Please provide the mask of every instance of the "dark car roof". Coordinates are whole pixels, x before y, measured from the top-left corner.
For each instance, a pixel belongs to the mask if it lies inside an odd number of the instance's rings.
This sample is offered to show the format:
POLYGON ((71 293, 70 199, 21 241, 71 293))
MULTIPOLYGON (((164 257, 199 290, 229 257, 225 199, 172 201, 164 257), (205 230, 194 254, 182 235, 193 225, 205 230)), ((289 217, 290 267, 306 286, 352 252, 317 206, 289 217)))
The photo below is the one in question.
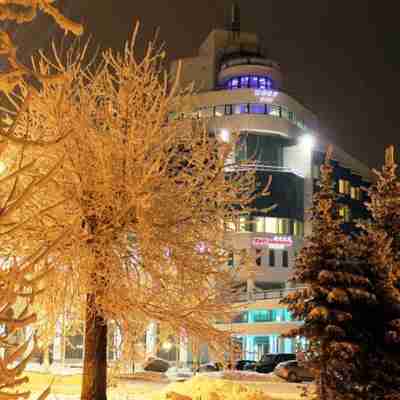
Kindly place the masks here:
POLYGON ((279 365, 283 365, 284 366, 293 364, 292 365, 299 363, 296 361, 298 360, 288 360, 290 361, 285 361, 280 363, 279 365))

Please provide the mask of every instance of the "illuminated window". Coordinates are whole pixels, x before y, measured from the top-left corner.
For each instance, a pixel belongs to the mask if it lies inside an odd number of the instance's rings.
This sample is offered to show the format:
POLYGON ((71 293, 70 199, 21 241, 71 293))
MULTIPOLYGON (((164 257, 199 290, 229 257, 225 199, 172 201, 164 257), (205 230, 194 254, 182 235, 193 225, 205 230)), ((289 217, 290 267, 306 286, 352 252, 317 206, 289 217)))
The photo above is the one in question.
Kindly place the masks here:
POLYGON ((304 225, 302 221, 294 221, 294 235, 298 237, 302 237, 304 234, 304 225))
POLYGON ((251 77, 250 78, 250 88, 254 88, 255 89, 259 87, 258 82, 258 77, 254 76, 253 76, 251 77))
POLYGON ((278 219, 278 231, 277 233, 284 235, 290 234, 290 221, 287 219, 278 219))
POLYGON ((287 119, 289 119, 289 112, 287 108, 285 107, 281 107, 281 117, 287 119))
POLYGON ((240 78, 240 82, 241 88, 248 88, 249 84, 249 77, 247 76, 245 76, 240 78))
POLYGON ((235 78, 231 80, 231 85, 232 89, 237 89, 239 85, 239 79, 235 78))
POLYGON ((225 226, 225 230, 228 232, 235 232, 236 230, 236 225, 233 221, 229 221, 227 222, 226 222, 225 226))
POLYGON ((263 77, 260 77, 259 80, 259 88, 262 89, 266 89, 267 87, 267 79, 263 77))
POLYGON ((220 117, 224 115, 225 113, 225 106, 223 105, 221 106, 216 106, 215 109, 215 115, 216 117, 220 117))
POLYGON ((278 219, 276 218, 266 217, 265 220, 265 232, 277 234, 278 232, 278 219))
POLYGON ((361 200, 361 191, 360 187, 351 187, 351 192, 350 194, 352 199, 359 200, 361 200))
POLYGON ((251 232, 251 222, 248 216, 240 216, 239 219, 239 232, 251 232))
POLYGON ((265 217, 256 217, 255 220, 255 232, 260 233, 264 233, 265 231, 265 217))
POLYGON ((346 205, 342 206, 340 206, 339 211, 339 215, 343 220, 345 222, 350 222, 351 218, 351 215, 349 207, 346 205))
POLYGON ((281 116, 280 107, 275 105, 271 105, 269 108, 269 114, 271 115, 280 117, 281 116))
POLYGON ((250 113, 253 114, 265 114, 266 108, 265 109, 265 104, 259 103, 253 103, 251 104, 250 105, 250 113))
POLYGON ((249 105, 247 104, 237 104, 233 105, 233 114, 239 114, 248 113, 249 111, 249 105))
POLYGON ((342 179, 339 179, 339 193, 344 194, 350 194, 350 182, 346 180, 342 179))

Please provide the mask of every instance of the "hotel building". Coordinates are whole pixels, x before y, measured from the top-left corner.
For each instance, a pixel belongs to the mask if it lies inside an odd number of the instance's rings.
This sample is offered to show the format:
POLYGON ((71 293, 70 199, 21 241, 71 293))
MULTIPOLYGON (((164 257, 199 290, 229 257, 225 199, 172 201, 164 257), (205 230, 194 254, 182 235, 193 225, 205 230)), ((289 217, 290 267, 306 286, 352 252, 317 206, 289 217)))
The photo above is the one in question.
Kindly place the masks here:
MULTIPOLYGON (((271 175, 270 196, 256 199, 256 212, 242 217, 235 232, 231 234, 236 249, 244 249, 254 256, 255 275, 251 279, 238 277, 238 304, 241 311, 231 323, 219 325, 220 329, 229 330, 241 343, 243 359, 258 360, 263 353, 294 352, 301 340, 284 339, 279 337, 300 323, 292 320, 291 315, 279 301, 289 292, 295 289, 288 282, 293 270, 296 255, 302 246, 304 236, 312 231, 307 212, 311 205, 326 147, 328 143, 318 132, 318 120, 314 114, 286 91, 284 77, 279 63, 265 56, 256 34, 240 32, 240 24, 235 10, 231 29, 212 31, 201 45, 197 56, 174 61, 170 67, 173 74, 181 62, 181 83, 184 87, 195 81, 196 94, 192 96, 188 110, 183 117, 207 118, 210 132, 220 136, 222 140, 229 141, 232 132, 240 133, 233 155, 227 162, 230 168, 254 170, 260 183, 264 186, 271 175), (277 205, 271 210, 267 210, 273 205, 277 205)), ((335 145, 333 155, 334 178, 337 191, 340 195, 340 214, 343 219, 343 230, 350 231, 354 228, 354 220, 366 218, 367 213, 363 204, 365 193, 360 189, 369 185, 370 173, 368 168, 335 145)), ((204 351, 202 362, 207 360, 207 355, 204 351)))

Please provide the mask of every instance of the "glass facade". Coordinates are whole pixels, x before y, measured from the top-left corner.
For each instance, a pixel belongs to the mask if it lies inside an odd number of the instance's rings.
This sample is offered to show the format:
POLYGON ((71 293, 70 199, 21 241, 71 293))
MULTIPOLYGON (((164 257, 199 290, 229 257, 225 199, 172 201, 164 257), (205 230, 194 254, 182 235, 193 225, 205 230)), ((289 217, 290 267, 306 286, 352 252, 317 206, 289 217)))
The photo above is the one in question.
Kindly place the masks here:
POLYGON ((240 135, 235 151, 235 162, 248 161, 258 162, 274 166, 283 167, 283 150, 284 146, 287 142, 278 137, 251 133, 244 133, 240 135))
POLYGON ((224 88, 227 89, 232 90, 244 88, 251 89, 271 90, 275 88, 273 80, 266 76, 240 76, 231 78, 225 83, 224 88))
POLYGON ((236 339, 240 346, 241 347, 242 359, 259 361, 264 354, 273 353, 295 353, 304 350, 306 347, 306 339, 300 337, 294 338, 284 338, 278 334, 273 333, 268 335, 249 335, 237 336, 236 339))
POLYGON ((307 127, 303 120, 296 115, 296 114, 285 107, 277 104, 270 104, 260 102, 256 103, 246 103, 228 104, 206 107, 202 107, 193 112, 178 115, 175 113, 171 113, 170 118, 208 118, 219 117, 243 114, 263 115, 267 115, 285 119, 290 121, 301 129, 306 130, 307 127))

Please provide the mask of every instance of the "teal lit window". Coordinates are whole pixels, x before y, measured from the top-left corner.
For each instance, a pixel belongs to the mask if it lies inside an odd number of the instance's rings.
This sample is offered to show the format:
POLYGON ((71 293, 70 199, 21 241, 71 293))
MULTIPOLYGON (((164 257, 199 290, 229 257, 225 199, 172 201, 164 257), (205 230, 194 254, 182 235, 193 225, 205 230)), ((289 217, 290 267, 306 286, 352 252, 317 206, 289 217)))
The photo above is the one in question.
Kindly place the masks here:
POLYGON ((293 320, 292 316, 288 310, 284 308, 280 308, 278 309, 250 310, 246 316, 247 320, 246 322, 253 323, 262 323, 269 322, 274 323, 285 322, 289 322, 293 320))

